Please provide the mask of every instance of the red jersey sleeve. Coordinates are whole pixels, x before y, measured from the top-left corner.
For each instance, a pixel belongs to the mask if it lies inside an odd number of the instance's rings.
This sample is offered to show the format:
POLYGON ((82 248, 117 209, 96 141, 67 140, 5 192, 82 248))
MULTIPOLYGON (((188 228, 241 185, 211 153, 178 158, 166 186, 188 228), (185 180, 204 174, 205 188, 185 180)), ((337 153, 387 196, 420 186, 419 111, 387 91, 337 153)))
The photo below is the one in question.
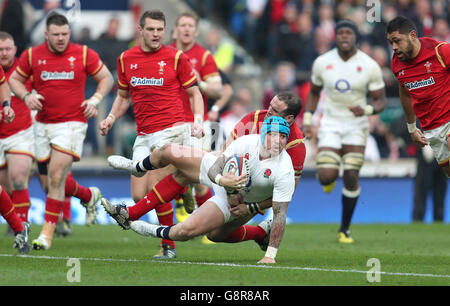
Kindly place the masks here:
POLYGON ((301 177, 303 169, 304 162, 306 154, 306 148, 303 139, 297 139, 286 145, 288 146, 287 147, 287 153, 290 155, 292 162, 294 170, 295 177, 297 178, 301 177))
POLYGON ((4 83, 5 83, 6 79, 6 77, 3 69, 1 65, 0 67, 0 85, 4 83))
POLYGON ((259 132, 259 128, 262 122, 260 117, 265 115, 265 113, 260 110, 258 110, 250 113, 243 117, 235 126, 232 132, 233 141, 234 140, 245 135, 254 134, 259 132))
POLYGON ((197 82, 197 79, 194 71, 190 62, 188 58, 182 51, 178 51, 175 56, 175 69, 177 72, 178 79, 183 88, 187 88, 191 86, 197 82))
POLYGON ((88 74, 92 76, 99 72, 103 66, 103 63, 100 58, 98 54, 98 53, 91 49, 86 46, 83 46, 83 57, 84 65, 88 74))
POLYGON ((125 52, 122 52, 120 56, 117 59, 117 63, 118 83, 118 87, 123 90, 127 90, 130 88, 129 87, 125 72, 124 57, 125 52))
POLYGON ((201 76, 202 80, 206 80, 210 77, 219 75, 219 72, 215 61, 212 55, 209 51, 206 51, 203 56, 202 59, 202 65, 201 76))
POLYGON ((447 68, 450 69, 450 44, 448 43, 444 43, 437 48, 436 53, 438 58, 442 65, 443 62, 447 68))
POLYGON ((32 74, 32 70, 31 66, 32 60, 32 49, 31 47, 23 51, 19 59, 19 62, 16 68, 16 70, 21 76, 25 78, 29 78, 32 74))

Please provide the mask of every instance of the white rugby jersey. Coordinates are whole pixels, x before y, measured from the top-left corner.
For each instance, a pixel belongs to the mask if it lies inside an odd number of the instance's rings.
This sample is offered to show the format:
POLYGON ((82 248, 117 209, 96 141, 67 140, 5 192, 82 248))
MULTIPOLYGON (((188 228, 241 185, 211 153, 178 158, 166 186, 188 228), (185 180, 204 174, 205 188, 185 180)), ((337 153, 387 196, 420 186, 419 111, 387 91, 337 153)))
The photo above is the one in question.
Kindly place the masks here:
POLYGON ((267 199, 271 197, 274 202, 287 202, 291 201, 295 188, 295 183, 294 172, 291 159, 288 153, 284 150, 277 156, 260 161, 259 157, 260 149, 260 134, 251 134, 239 138, 233 141, 228 147, 223 154, 228 157, 235 154, 248 159, 249 170, 250 174, 249 182, 242 193, 245 203, 259 202, 267 199))
POLYGON ((355 118, 354 114, 347 108, 358 105, 364 107, 367 103, 366 96, 369 91, 373 91, 381 89, 385 87, 380 67, 373 59, 363 52, 359 50, 352 57, 345 61, 339 56, 337 47, 319 56, 313 63, 311 80, 314 85, 323 87, 325 93, 324 114, 324 118, 351 119, 355 118))

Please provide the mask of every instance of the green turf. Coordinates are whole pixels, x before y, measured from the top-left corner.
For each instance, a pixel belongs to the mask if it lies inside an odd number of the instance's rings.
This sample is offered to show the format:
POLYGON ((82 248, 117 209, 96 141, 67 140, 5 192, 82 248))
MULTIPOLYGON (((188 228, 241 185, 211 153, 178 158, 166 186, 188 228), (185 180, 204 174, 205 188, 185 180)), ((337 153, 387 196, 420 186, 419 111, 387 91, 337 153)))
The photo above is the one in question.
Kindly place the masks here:
MULTIPOLYGON (((450 224, 376 225, 352 225, 352 231, 355 241, 354 245, 342 245, 335 242, 337 225, 288 225, 277 258, 277 263, 269 268, 256 263, 264 254, 254 242, 227 244, 203 245, 199 239, 177 243, 178 258, 174 261, 153 261, 149 259, 159 250, 159 240, 139 236, 131 231, 123 231, 117 226, 96 225, 92 227, 74 226, 74 235, 64 238, 55 237, 52 248, 47 251, 32 251, 26 256, 16 256, 17 252, 12 246, 13 237, 2 237, 7 225, 0 225, 0 285, 135 285, 182 286, 187 284, 195 286, 253 286, 257 285, 272 286, 327 285, 450 285, 450 224), (371 267, 366 266, 369 258, 377 258, 381 265, 381 282, 367 282, 367 272, 371 267), (80 258, 80 282, 68 282, 67 275, 72 266, 68 266, 67 258, 80 258)), ((31 239, 37 238, 41 226, 33 225, 31 239)))

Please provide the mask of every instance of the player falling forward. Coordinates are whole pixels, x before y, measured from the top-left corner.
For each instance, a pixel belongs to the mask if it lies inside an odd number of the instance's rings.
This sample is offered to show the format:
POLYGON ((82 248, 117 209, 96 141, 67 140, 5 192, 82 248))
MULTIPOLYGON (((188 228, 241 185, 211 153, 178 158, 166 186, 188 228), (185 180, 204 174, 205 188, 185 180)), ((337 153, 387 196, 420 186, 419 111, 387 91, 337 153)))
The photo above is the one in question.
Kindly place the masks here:
POLYGON ((389 22, 387 26, 387 38, 394 52, 391 65, 392 71, 398 80, 400 100, 406 117, 408 130, 414 142, 422 147, 429 144, 439 165, 450 178, 450 166, 449 161, 450 153, 450 44, 426 37, 419 38, 414 23, 406 17, 398 16, 389 22), (420 123, 423 133, 416 127, 416 116, 420 123))
MULTIPOLYGON (((187 220, 172 226, 161 226, 139 221, 132 221, 133 212, 121 205, 113 205, 103 198, 102 204, 107 212, 125 229, 130 228, 142 235, 180 241, 185 241, 204 234, 213 242, 237 242, 255 239, 266 252, 260 263, 275 263, 275 257, 285 229, 287 209, 295 189, 294 172, 290 158, 285 149, 290 130, 287 121, 280 117, 272 116, 264 120, 261 130, 261 135, 257 134, 243 136, 234 141, 220 156, 193 148, 174 145, 168 145, 156 150, 141 163, 135 163, 120 156, 111 161, 116 167, 135 173, 139 170, 150 170, 172 164, 177 168, 176 178, 180 190, 188 183, 201 183, 213 188, 215 195, 198 208, 187 220), (236 176, 230 174, 222 175, 225 162, 232 155, 244 156, 248 164, 248 177, 244 174, 236 176), (273 222, 263 221, 259 226, 253 227, 245 224, 259 211, 273 206, 273 222), (238 195, 229 195, 224 187, 241 190, 238 195)), ((159 189, 160 193, 151 192, 140 202, 152 208, 159 204, 158 197, 171 197, 179 190, 167 189, 159 189)))
POLYGON ((342 191, 342 217, 337 239, 341 243, 354 243, 349 230, 351 221, 361 190, 359 183, 359 172, 364 162, 364 152, 369 131, 368 116, 380 113, 385 108, 386 102, 382 73, 380 68, 376 62, 356 47, 358 32, 356 25, 350 20, 340 20, 336 26, 336 41, 337 47, 320 56, 314 61, 312 71, 312 86, 306 102, 303 122, 305 135, 309 140, 312 136, 311 121, 312 113, 316 110, 322 88, 325 90, 324 116, 321 120, 318 135, 317 173, 319 181, 326 192, 331 192, 335 185, 338 177, 341 163, 344 169, 343 175, 344 187, 342 191), (372 104, 367 104, 366 97, 369 93, 372 99, 372 104))

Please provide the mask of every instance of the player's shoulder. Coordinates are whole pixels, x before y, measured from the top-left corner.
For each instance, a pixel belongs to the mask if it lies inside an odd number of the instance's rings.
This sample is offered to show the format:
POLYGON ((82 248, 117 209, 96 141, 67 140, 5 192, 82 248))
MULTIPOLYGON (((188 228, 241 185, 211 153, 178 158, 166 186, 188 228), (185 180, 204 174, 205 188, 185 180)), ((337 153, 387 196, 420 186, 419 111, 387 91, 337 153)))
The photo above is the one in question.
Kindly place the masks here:
POLYGON ((291 156, 288 154, 286 150, 283 150, 280 154, 277 162, 278 172, 280 176, 284 177, 287 175, 292 174, 294 173, 291 156))
POLYGON ((438 46, 441 42, 439 41, 429 37, 420 37, 419 40, 421 44, 421 47, 427 52, 434 52, 437 45, 438 46))
POLYGON ((313 63, 313 69, 316 73, 317 72, 324 70, 327 64, 331 62, 335 62, 338 55, 337 50, 337 48, 334 48, 330 50, 316 57, 316 58, 313 63))

